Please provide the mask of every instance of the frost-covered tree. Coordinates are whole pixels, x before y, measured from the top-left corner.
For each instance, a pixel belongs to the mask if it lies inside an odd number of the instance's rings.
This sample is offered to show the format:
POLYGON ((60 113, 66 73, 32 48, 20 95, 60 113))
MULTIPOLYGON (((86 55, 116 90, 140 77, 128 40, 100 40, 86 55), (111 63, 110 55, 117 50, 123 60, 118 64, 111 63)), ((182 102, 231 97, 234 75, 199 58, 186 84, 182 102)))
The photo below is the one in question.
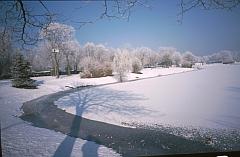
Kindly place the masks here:
POLYGON ((89 78, 94 77, 92 73, 91 72, 92 70, 97 68, 99 66, 99 62, 94 59, 95 58, 90 57, 86 56, 88 57, 84 57, 81 63, 81 65, 83 68, 83 74, 80 76, 84 78, 89 78))
POLYGON ((222 50, 224 51, 221 51, 217 53, 212 54, 208 56, 204 56, 204 61, 205 59, 206 63, 233 63, 234 61, 233 53, 231 51, 227 50, 222 50))
POLYGON ((226 64, 233 63, 234 62, 232 54, 232 52, 227 50, 224 50, 220 52, 222 60, 222 63, 226 64))
MULTIPOLYGON (((42 29, 41 33, 41 37, 47 41, 50 45, 52 49, 58 49, 63 50, 63 43, 69 41, 73 40, 75 29, 71 26, 63 24, 57 23, 51 23, 46 29, 42 29)), ((59 79, 59 73, 60 61, 62 58, 62 53, 61 51, 57 53, 50 53, 52 54, 51 57, 53 58, 54 64, 54 73, 59 79)))
POLYGON ((117 51, 119 52, 115 53, 113 61, 113 68, 115 72, 116 72, 118 76, 118 80, 121 82, 123 82, 125 76, 127 72, 131 71, 132 67, 132 62, 129 52, 125 49, 122 50, 118 49, 117 51))
POLYGON ((52 68, 50 67, 54 67, 54 58, 52 56, 52 52, 51 45, 47 42, 41 42, 32 50, 34 53, 34 55, 32 61, 30 62, 32 66, 32 70, 34 71, 38 71, 49 70, 52 68))
POLYGON ((100 44, 97 45, 93 43, 88 42, 88 43, 85 44, 83 48, 83 50, 85 54, 86 57, 90 57, 95 59, 101 62, 102 62, 106 61, 110 59, 110 56, 108 48, 107 49, 104 45, 100 44))
POLYGON ((90 42, 87 42, 84 46, 83 48, 85 53, 85 56, 88 57, 93 57, 94 56, 95 48, 96 47, 94 43, 90 42))
POLYGON ((96 45, 95 53, 94 54, 94 59, 95 57, 98 61, 102 62, 111 61, 111 54, 108 48, 101 44, 97 44, 99 45, 96 45))
POLYGON ((175 65, 178 67, 179 67, 182 61, 182 57, 180 52, 176 51, 175 51, 172 57, 173 63, 175 65))
POLYGON ((62 51, 64 57, 65 55, 66 69, 67 75, 71 75, 71 70, 72 68, 71 63, 70 63, 77 51, 79 51, 79 46, 80 48, 78 41, 76 40, 70 40, 72 41, 67 41, 63 43, 61 47, 62 47, 61 51, 62 51))
POLYGON ((182 67, 191 68, 192 68, 193 65, 195 61, 195 57, 192 52, 186 51, 188 52, 185 52, 182 56, 182 67))
POLYGON ((203 63, 208 63, 209 59, 209 56, 202 56, 203 63))
POLYGON ((140 72, 142 69, 143 68, 142 63, 143 62, 139 61, 141 60, 136 57, 133 57, 132 62, 132 72, 135 73, 140 73, 140 72))
POLYGON ((166 67, 168 67, 172 66, 173 62, 173 55, 175 51, 176 53, 176 49, 172 47, 161 47, 159 48, 160 60, 160 64, 166 67))
POLYGON ((84 55, 83 53, 83 49, 78 42, 78 47, 76 44, 75 51, 73 53, 71 60, 73 65, 73 69, 75 73, 79 70, 79 65, 84 55))
POLYGON ((208 57, 208 63, 222 63, 222 57, 220 53, 215 53, 209 56, 208 57))
POLYGON ((233 53, 232 51, 233 59, 234 61, 239 62, 240 62, 240 51, 234 51, 233 53))
POLYGON ((111 63, 113 59, 112 54, 109 49, 104 46, 105 45, 99 44, 97 45, 93 43, 86 43, 83 48, 83 52, 84 56, 80 64, 83 70, 84 74, 83 76, 86 77, 99 77, 112 75, 112 68, 111 63))
POLYGON ((148 64, 149 64, 149 56, 151 52, 152 54, 152 50, 150 48, 146 47, 141 47, 134 49, 134 51, 133 51, 136 57, 141 61, 141 65, 144 66, 148 64))
POLYGON ((22 55, 18 53, 14 59, 13 64, 12 71, 12 75, 13 79, 12 82, 12 86, 18 88, 36 88, 36 85, 34 83, 34 79, 33 81, 30 77, 31 70, 28 62, 24 59, 23 55, 22 55))
POLYGON ((160 55, 157 53, 153 51, 150 53, 149 52, 148 58, 149 60, 148 67, 156 67, 156 66, 160 59, 160 55))
POLYGON ((165 66, 165 67, 169 67, 172 66, 173 63, 172 58, 172 53, 167 52, 163 52, 161 55, 161 64, 165 66))

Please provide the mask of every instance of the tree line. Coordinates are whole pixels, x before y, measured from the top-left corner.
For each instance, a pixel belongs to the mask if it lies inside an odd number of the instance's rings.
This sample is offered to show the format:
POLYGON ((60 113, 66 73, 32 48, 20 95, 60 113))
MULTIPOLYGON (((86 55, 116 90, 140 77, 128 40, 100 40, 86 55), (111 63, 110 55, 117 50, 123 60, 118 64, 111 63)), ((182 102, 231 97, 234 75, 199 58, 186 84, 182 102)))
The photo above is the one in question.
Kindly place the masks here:
MULTIPOLYGON (((149 67, 153 68, 158 66, 165 67, 170 67, 174 65, 178 67, 182 67, 191 68, 196 62, 207 63, 217 63, 221 62, 226 63, 230 63, 234 61, 240 61, 240 56, 239 52, 223 51, 206 56, 197 56, 190 52, 189 51, 182 53, 171 47, 162 47, 155 51, 147 47, 129 48, 115 48, 107 47, 101 44, 96 44, 89 42, 81 46, 75 36, 75 29, 71 26, 59 23, 51 23, 47 28, 40 31, 40 35, 41 39, 35 47, 24 53, 26 60, 30 63, 32 71, 50 71, 53 76, 59 77, 60 71, 64 71, 69 76, 73 71, 76 73, 81 72, 81 77, 84 78, 108 76, 113 74, 115 72, 119 76, 119 80, 122 81, 125 73, 128 72, 140 73, 141 69, 145 67, 149 67), (53 49, 58 50, 56 53, 53 49)), ((8 36, 5 35, 3 40, 0 43, 0 49, 1 53, 0 60, 1 67, 0 70, 0 74, 2 78, 11 76, 10 69, 15 53, 22 53, 11 44, 11 36, 10 32, 8 36)))

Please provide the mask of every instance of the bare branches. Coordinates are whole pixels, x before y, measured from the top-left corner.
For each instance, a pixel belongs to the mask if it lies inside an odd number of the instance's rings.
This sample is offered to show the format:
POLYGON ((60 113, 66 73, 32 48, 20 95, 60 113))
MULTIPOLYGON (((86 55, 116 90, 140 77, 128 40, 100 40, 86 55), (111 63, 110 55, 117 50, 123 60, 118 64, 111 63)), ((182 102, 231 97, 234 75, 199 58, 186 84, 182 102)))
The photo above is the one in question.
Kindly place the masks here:
MULTIPOLYGON (((96 22, 105 18, 108 19, 115 19, 119 20, 121 19, 129 21, 133 8, 137 7, 138 6, 146 8, 151 9, 150 5, 147 4, 147 0, 100 0, 102 1, 97 1, 95 4, 101 3, 102 9, 102 10, 99 14, 99 16, 97 15, 91 19, 84 19, 84 17, 80 17, 83 19, 75 20, 71 20, 71 22, 73 22, 77 24, 79 29, 86 25, 95 23, 96 22)), ((79 9, 87 7, 90 7, 91 4, 86 5, 88 6, 83 6, 76 8, 79 9)))
POLYGON ((25 28, 27 23, 26 12, 23 4, 21 0, 17 0, 17 1, 20 5, 20 8, 23 20, 23 23, 21 36, 21 40, 23 40, 25 44, 24 36, 25 34, 25 28))
MULTIPOLYGON (((53 22, 53 17, 55 17, 55 14, 51 13, 47 7, 42 0, 38 0, 34 6, 34 7, 29 5, 28 6, 28 2, 21 0, 16 0, 12 1, 1 1, 0 4, 3 15, 0 16, 0 23, 3 27, 1 31, 5 32, 7 31, 11 32, 13 39, 19 44, 23 46, 26 45, 34 45, 38 42, 39 30, 47 28, 49 24, 53 22), (38 4, 41 7, 34 8, 38 4)), ((91 24, 101 19, 106 18, 125 19, 129 20, 131 13, 132 9, 138 5, 145 7, 149 7, 145 2, 141 2, 141 0, 104 0, 98 3, 103 3, 103 11, 101 12, 99 17, 94 18, 94 20, 84 19, 86 20, 80 20, 76 22, 80 28, 88 24, 91 24)))
POLYGON ((14 1, 1 1, 0 4, 2 7, 2 14, 0 17, 0 24, 3 26, 1 31, 4 35, 6 31, 10 33, 12 37, 13 41, 14 41, 23 48, 27 45, 35 45, 38 41, 38 35, 39 29, 43 29, 47 27, 52 21, 53 14, 51 14, 49 10, 47 8, 41 1, 37 2, 43 9, 40 11, 34 11, 36 10, 31 11, 28 5, 26 4, 27 2, 20 0, 16 0, 14 1))
POLYGON ((108 1, 110 0, 104 0, 104 4, 103 5, 104 9, 99 18, 101 19, 105 17, 108 18, 122 19, 126 19, 129 20, 131 13, 132 9, 138 5, 146 8, 150 8, 150 6, 145 3, 147 2, 141 2, 141 0, 114 0, 108 1))
POLYGON ((49 10, 48 9, 41 0, 39 0, 39 2, 45 9, 49 14, 51 14, 49 10))
POLYGON ((78 25, 78 29, 79 29, 88 24, 93 24, 95 22, 91 21, 71 21, 77 23, 78 25))
POLYGON ((182 21, 183 17, 184 14, 189 11, 193 9, 194 8, 199 8, 204 10, 208 10, 219 9, 230 11, 234 8, 235 8, 240 5, 240 0, 181 0, 180 4, 181 10, 178 16, 180 16, 180 22, 182 21))

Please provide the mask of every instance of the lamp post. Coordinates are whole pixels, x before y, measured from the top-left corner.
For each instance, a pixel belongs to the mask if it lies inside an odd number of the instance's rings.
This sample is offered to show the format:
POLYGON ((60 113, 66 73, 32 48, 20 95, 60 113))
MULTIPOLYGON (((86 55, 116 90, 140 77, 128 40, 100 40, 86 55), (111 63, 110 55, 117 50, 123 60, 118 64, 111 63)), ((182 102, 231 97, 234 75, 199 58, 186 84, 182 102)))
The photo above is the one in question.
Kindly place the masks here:
POLYGON ((54 72, 57 78, 59 78, 59 67, 57 59, 57 53, 59 53, 59 49, 52 49, 52 52, 54 56, 55 64, 54 72))

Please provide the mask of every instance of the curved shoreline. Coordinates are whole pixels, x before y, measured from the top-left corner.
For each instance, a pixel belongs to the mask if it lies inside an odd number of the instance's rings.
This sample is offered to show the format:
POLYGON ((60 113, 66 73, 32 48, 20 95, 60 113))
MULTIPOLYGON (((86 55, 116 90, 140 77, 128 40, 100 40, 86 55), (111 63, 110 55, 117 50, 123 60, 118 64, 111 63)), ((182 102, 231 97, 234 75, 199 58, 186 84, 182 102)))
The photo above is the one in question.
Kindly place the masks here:
POLYGON ((24 103, 22 107, 24 114, 20 117, 24 120, 31 122, 34 126, 46 128, 53 130, 58 131, 73 137, 80 138, 95 142, 105 146, 111 148, 124 156, 154 155, 167 154, 199 153, 204 152, 214 152, 218 150, 210 145, 197 141, 189 140, 185 138, 173 135, 160 130, 154 130, 143 128, 128 128, 105 123, 91 120, 74 115, 66 112, 58 108, 53 102, 69 93, 80 91, 83 89, 97 87, 95 86, 86 86, 59 92, 48 95, 43 96, 38 98, 24 103))

